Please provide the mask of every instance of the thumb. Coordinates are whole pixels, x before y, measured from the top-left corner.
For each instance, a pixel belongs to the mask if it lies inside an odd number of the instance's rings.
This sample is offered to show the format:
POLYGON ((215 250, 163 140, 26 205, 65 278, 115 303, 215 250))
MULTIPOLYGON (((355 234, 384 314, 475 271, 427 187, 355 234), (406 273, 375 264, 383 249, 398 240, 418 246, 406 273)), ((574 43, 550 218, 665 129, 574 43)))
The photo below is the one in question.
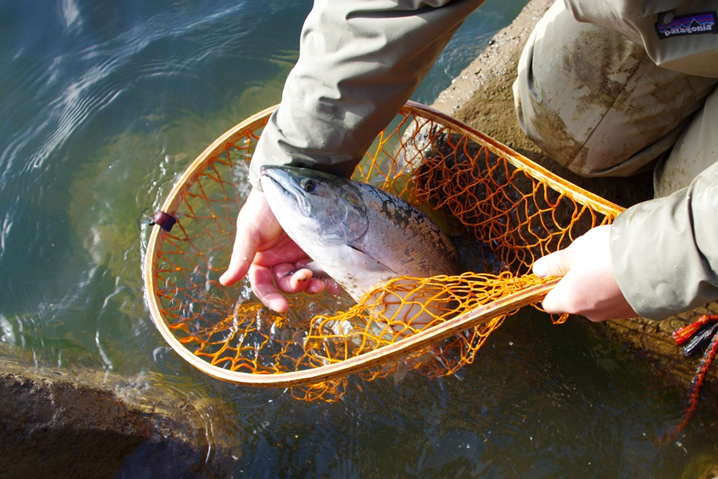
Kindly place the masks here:
POLYGON ((250 235, 243 236, 238 231, 235 241, 228 268, 219 278, 220 283, 224 286, 229 286, 235 283, 244 277, 247 273, 252 263, 253 258, 257 248, 257 238, 250 235))
POLYGON ((570 262, 568 250, 561 250, 538 259, 534 264, 532 269, 534 274, 542 278, 551 277, 563 277, 570 271, 570 262))

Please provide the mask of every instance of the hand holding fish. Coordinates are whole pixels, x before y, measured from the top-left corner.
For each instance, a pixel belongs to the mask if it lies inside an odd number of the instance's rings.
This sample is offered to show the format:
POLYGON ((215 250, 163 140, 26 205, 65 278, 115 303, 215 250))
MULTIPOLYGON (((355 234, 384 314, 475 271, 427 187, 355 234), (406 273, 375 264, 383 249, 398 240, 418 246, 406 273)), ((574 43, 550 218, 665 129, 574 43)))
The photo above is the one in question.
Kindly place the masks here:
POLYGON ((281 292, 292 294, 300 292, 315 293, 323 291, 326 286, 325 282, 312 277, 311 270, 301 267, 312 260, 286 234, 276 219, 261 190, 252 189, 237 218, 237 230, 230 264, 227 270, 220 278, 220 283, 225 286, 233 284, 247 275, 255 294, 266 306, 275 311, 284 313, 288 308, 288 302, 281 292))
POLYGON ((624 297, 615 279, 610 256, 610 225, 604 225, 592 229, 577 239, 567 248, 545 256, 536 261, 533 267, 533 273, 540 277, 564 277, 543 301, 542 306, 549 313, 568 313, 582 315, 593 321, 634 317, 638 316, 624 297))

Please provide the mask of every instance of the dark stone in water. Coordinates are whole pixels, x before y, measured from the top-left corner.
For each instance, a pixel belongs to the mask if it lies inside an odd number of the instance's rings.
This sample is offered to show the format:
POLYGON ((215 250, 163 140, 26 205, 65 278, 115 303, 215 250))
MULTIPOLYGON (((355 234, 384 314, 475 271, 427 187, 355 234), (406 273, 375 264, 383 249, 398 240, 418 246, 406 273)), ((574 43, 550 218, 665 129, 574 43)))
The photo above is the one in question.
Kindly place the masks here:
POLYGON ((60 372, 38 373, 30 367, 24 367, 0 358, 0 478, 45 477, 99 478, 110 477, 221 477, 231 471, 236 460, 227 447, 220 444, 208 444, 205 432, 197 422, 198 410, 183 397, 173 397, 163 390, 143 390, 144 404, 121 398, 108 387, 104 371, 84 371, 88 379, 86 384, 67 378, 60 372), (207 463, 208 450, 214 451, 211 463, 207 463))

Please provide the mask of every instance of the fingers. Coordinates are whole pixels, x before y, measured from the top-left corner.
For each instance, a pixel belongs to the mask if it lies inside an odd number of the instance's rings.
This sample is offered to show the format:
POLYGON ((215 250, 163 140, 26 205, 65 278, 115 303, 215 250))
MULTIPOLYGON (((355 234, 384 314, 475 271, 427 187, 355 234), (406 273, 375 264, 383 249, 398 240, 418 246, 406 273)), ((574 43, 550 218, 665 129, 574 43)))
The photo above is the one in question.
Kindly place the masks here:
POLYGON ((610 225, 605 225, 594 228, 575 240, 568 248, 546 256, 536 261, 533 267, 534 273, 540 277, 563 277, 542 301, 542 308, 549 313, 566 313, 582 315, 594 321, 632 317, 636 315, 617 283, 612 266, 610 250, 610 225))
POLYGON ((220 283, 225 286, 229 286, 237 282, 247 274, 257 252, 263 241, 266 243, 266 239, 263 240, 263 229, 272 231, 271 222, 267 227, 267 222, 275 218, 270 210, 262 193, 252 189, 238 215, 236 225, 236 231, 230 263, 227 269, 219 278, 220 283))
POLYGON ((340 294, 342 290, 333 280, 324 274, 321 279, 314 276, 317 272, 317 266, 310 267, 311 259, 307 257, 296 262, 292 265, 280 265, 274 268, 275 274, 275 281, 281 290, 287 293, 294 293, 302 291, 309 294, 315 294, 320 293, 326 290, 331 294, 336 295, 340 294))
POLYGON ((575 269, 579 265, 594 264, 610 262, 609 243, 610 225, 603 225, 594 228, 576 239, 565 249, 554 252, 536 260, 532 268, 535 275, 543 278, 548 277, 565 277, 571 269, 575 269))
POLYGON ((314 278, 311 270, 303 267, 310 259, 285 233, 273 213, 261 191, 252 188, 237 218, 237 228, 230 263, 226 271, 218 279, 223 286, 229 286, 247 276, 255 294, 260 301, 274 311, 285 312, 288 308, 288 302, 281 293, 292 293, 306 292, 312 294, 322 292, 330 285, 330 292, 340 291, 335 283, 314 278))
POLYGON ((313 278, 313 274, 311 270, 306 268, 302 268, 296 269, 295 265, 288 263, 274 266, 274 279, 279 289, 284 292, 290 294, 302 292, 313 293, 318 293, 324 290, 325 286, 323 281, 313 278))
POLYGON ((252 259, 257 248, 257 241, 252 241, 248 235, 243 235, 238 231, 235 240, 233 250, 228 268, 219 278, 220 283, 224 286, 230 286, 240 280, 247 274, 252 263, 252 259))
POLYGON ((578 308, 573 304, 571 304, 571 299, 576 297, 577 291, 575 291, 574 284, 571 277, 569 276, 558 282, 554 288, 546 295, 542 302, 542 307, 548 314, 557 314, 566 312, 571 313, 576 313, 578 308))
POLYGON ((278 290, 275 286, 273 279, 274 275, 272 271, 269 267, 252 264, 248 273, 253 292, 264 305, 277 312, 282 313, 288 311, 288 301, 278 290))
MULTIPOLYGON (((332 279, 330 278, 323 281, 324 287, 328 293, 336 296, 342 294, 343 290, 341 286, 332 279)), ((310 292, 308 288, 307 292, 310 292)))
POLYGON ((341 288, 332 281, 325 281, 314 278, 312 271, 306 268, 298 268, 294 263, 284 263, 270 267, 254 264, 249 268, 248 276, 254 293, 264 305, 277 312, 282 313, 288 311, 289 303, 283 294, 294 294, 304 292, 310 294, 316 294, 327 290, 332 294, 341 294, 341 288))
POLYGON ((546 312, 551 314, 566 313, 582 315, 592 321, 597 322, 612 319, 630 318, 638 316, 637 314, 626 300, 620 290, 615 283, 598 281, 590 283, 590 288, 580 284, 580 280, 576 281, 571 274, 567 274, 542 301, 542 307, 546 312))
POLYGON ((570 253, 568 249, 566 250, 561 250, 540 258, 535 262, 532 269, 534 274, 542 278, 553 277, 563 277, 570 271, 570 253))

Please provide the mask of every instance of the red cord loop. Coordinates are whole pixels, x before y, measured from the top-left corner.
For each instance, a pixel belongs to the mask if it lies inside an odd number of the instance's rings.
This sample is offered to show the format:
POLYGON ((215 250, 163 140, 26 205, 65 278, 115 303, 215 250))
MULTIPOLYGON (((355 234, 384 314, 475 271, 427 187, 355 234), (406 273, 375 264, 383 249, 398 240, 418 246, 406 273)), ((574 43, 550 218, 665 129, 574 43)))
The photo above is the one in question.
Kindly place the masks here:
POLYGON ((702 359, 697 369, 689 389, 689 397, 687 410, 681 423, 668 435, 668 439, 675 440, 682 432, 689 422, 696 409, 702 388, 709 369, 718 352, 718 315, 702 315, 697 321, 672 333, 677 345, 684 345, 683 350, 684 356, 692 355, 707 346, 702 359))

